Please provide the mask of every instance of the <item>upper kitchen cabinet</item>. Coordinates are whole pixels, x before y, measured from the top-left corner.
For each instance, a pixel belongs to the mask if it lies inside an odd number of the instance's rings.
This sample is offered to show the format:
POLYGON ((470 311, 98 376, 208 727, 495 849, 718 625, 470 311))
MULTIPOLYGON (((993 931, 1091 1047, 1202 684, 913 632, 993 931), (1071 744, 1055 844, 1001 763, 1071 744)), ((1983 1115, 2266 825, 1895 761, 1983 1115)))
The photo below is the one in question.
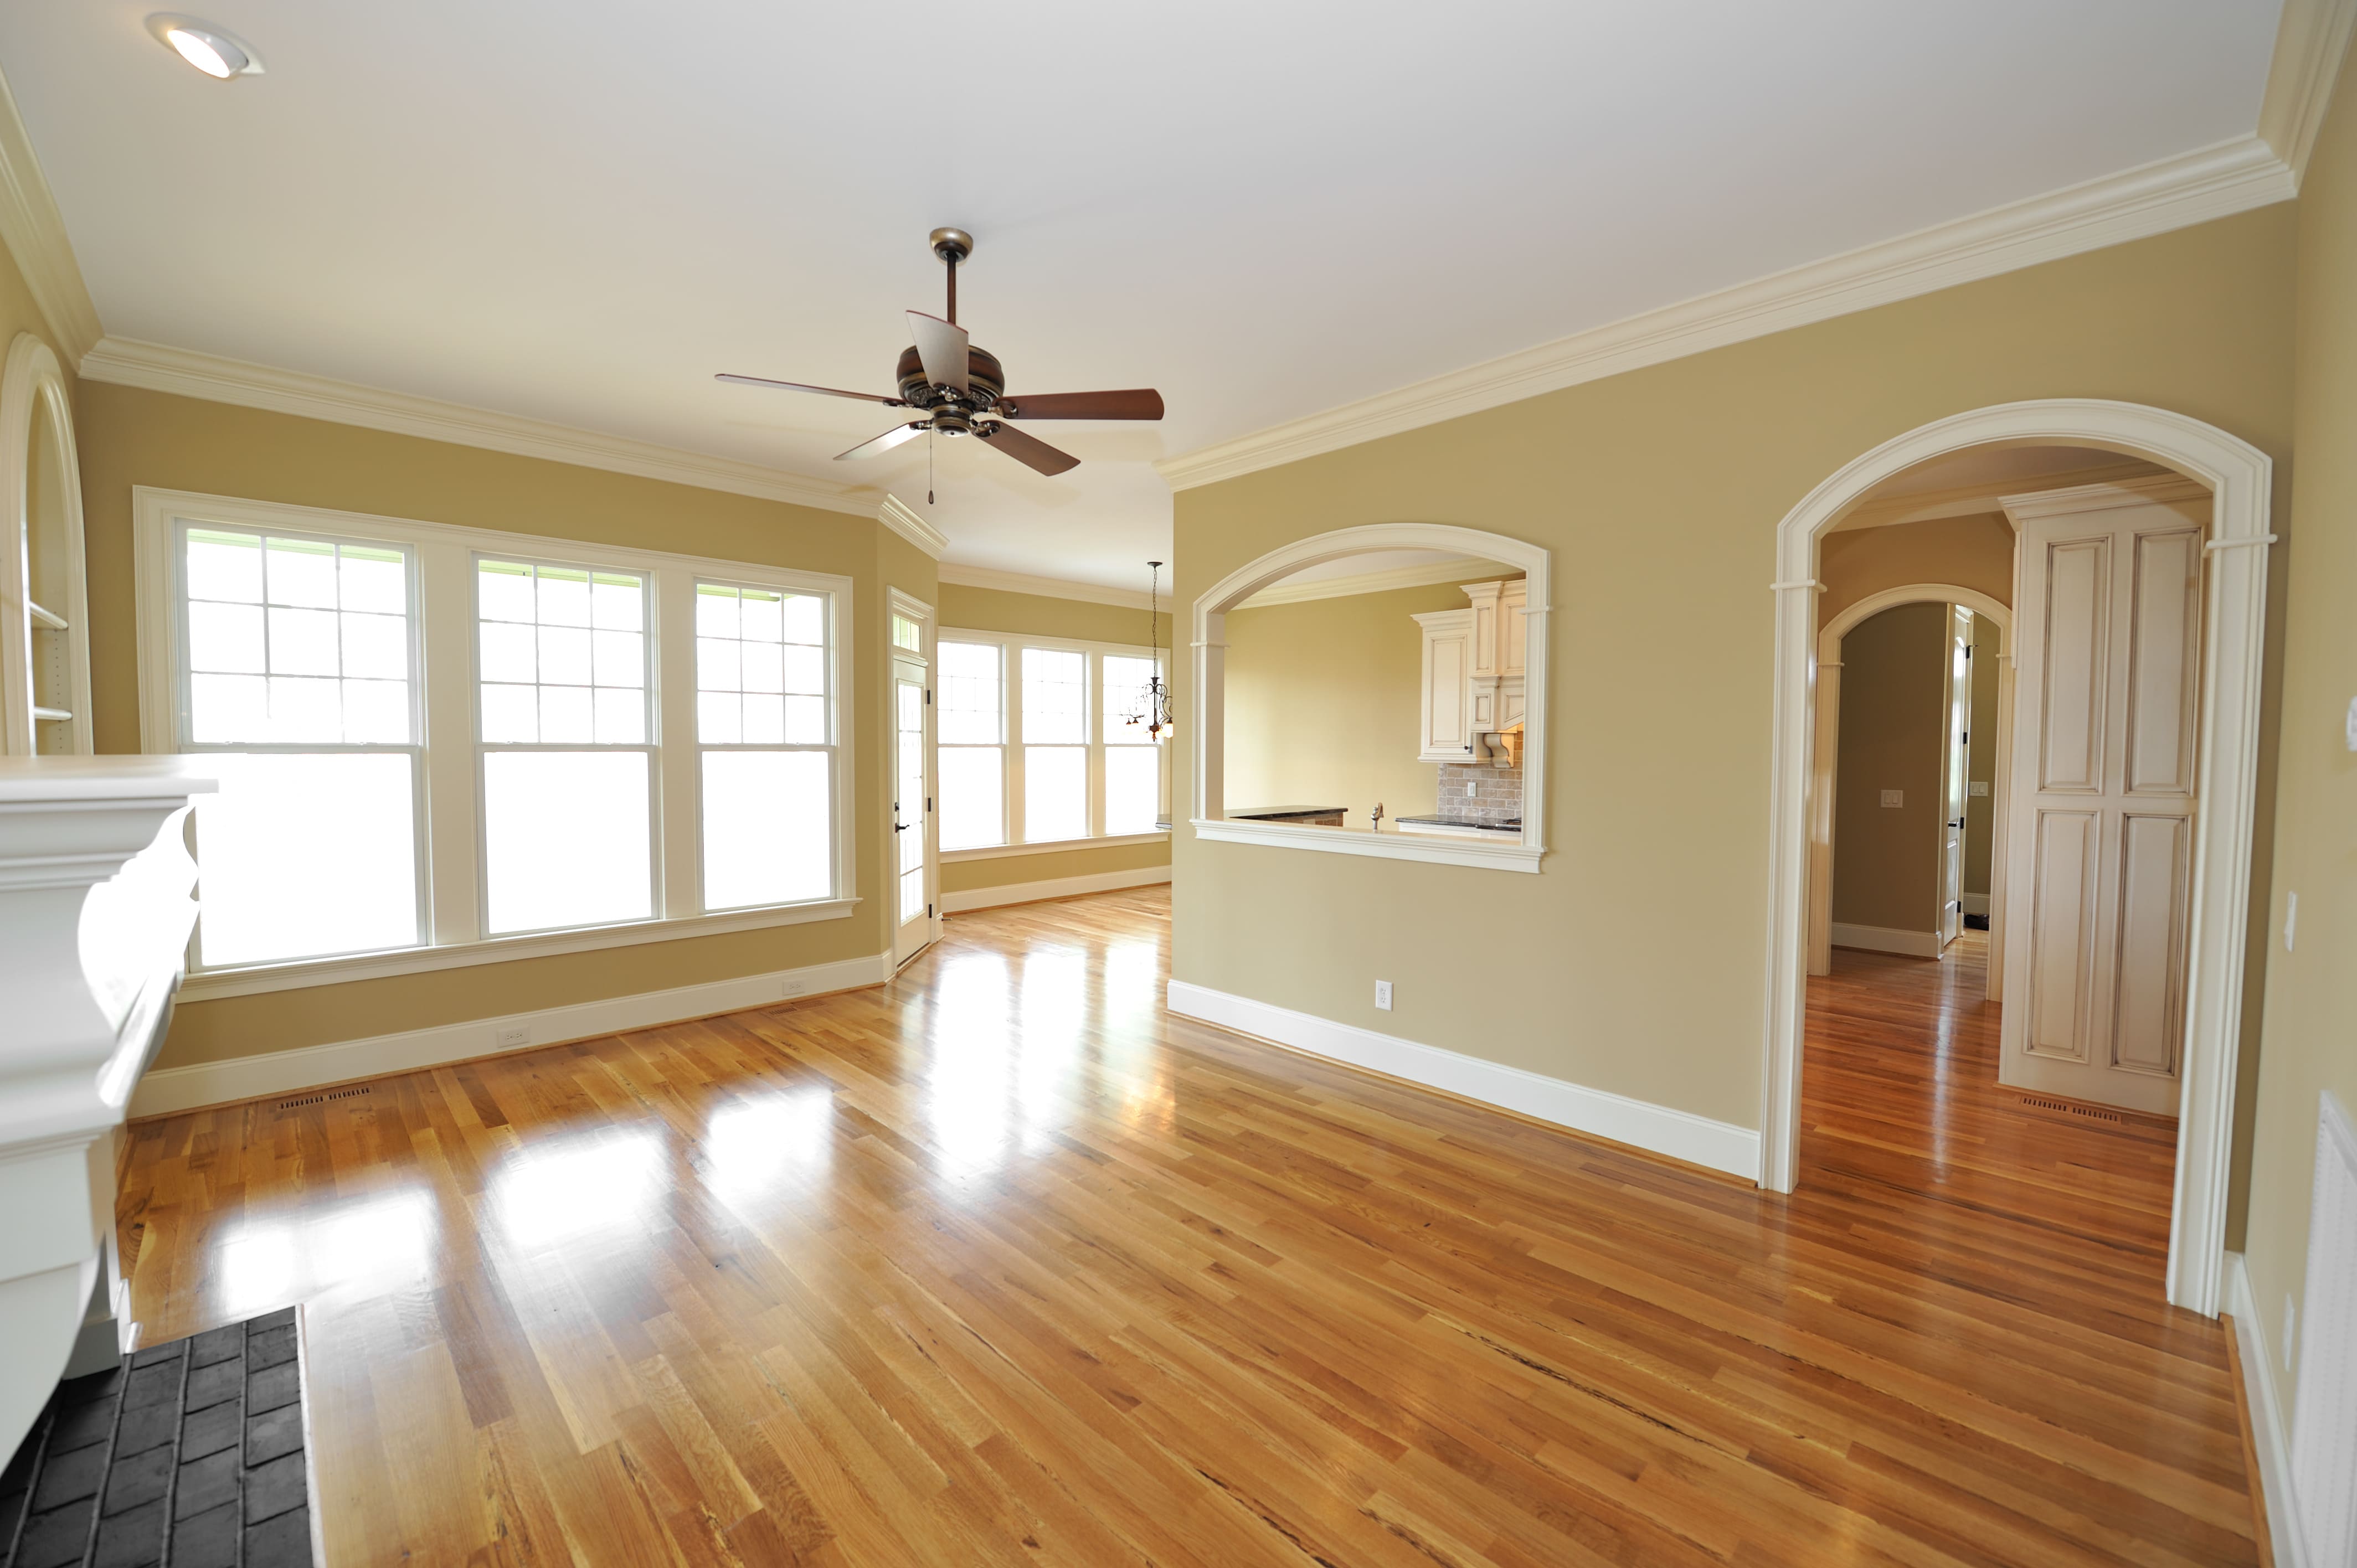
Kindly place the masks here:
POLYGON ((1523 722, 1524 711, 1526 627, 1526 583, 1521 579, 1463 585, 1470 607, 1415 616, 1423 634, 1421 761, 1461 762, 1491 755, 1484 738, 1523 722))

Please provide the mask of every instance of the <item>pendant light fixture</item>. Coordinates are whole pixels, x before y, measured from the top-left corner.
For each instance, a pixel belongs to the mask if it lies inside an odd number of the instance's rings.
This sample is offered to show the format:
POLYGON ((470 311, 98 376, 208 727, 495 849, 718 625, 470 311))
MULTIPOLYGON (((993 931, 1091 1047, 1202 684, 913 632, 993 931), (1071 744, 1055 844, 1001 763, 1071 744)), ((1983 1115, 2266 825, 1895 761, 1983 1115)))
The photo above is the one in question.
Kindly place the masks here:
POLYGON ((1148 563, 1151 573, 1149 595, 1149 639, 1153 655, 1151 674, 1138 694, 1137 707, 1125 717, 1127 725, 1146 726, 1150 740, 1157 743, 1167 738, 1174 726, 1168 687, 1162 678, 1158 636, 1158 570, 1163 562, 1152 561, 1148 563))

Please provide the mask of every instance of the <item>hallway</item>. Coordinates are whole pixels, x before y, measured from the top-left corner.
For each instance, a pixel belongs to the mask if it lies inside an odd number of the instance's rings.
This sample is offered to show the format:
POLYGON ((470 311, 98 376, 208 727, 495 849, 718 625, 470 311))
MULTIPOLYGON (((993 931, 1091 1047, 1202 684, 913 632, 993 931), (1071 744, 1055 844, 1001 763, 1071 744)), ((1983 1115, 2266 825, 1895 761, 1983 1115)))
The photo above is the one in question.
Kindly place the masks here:
POLYGON ((2250 1514, 2219 1326, 2159 1305, 2148 1181, 2093 1199, 2076 1161, 2116 1133, 2058 1123, 2063 1154, 2014 1173, 2047 1121, 2010 1133, 1966 1083, 1975 1021, 1956 1021, 1944 1055, 1910 1042, 1905 998, 1948 966, 1851 967, 1817 998, 1806 1187, 1794 1199, 1173 1018, 1162 1009, 1170 901, 1156 889, 964 915, 891 985, 375 1080, 367 1092, 283 1111, 266 1103, 159 1118, 133 1127, 120 1233, 150 1341, 302 1303, 328 1560, 337 1563, 1131 1564, 1353 1568, 1891 1564, 2250 1564, 2250 1514), (1945 1108, 1930 1150, 1903 1129, 1909 1102, 1945 1108), (2118 1246, 2088 1245, 2109 1208, 2137 1219, 2118 1246))

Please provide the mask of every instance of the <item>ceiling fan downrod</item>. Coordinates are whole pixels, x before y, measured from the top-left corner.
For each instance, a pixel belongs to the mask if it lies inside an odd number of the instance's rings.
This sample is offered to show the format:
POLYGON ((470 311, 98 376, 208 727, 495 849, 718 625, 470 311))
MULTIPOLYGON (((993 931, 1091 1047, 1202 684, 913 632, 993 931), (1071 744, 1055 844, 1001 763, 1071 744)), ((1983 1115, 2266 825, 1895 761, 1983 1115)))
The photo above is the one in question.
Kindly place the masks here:
POLYGON ((945 319, 953 326, 957 321, 957 268, 973 252, 974 242, 970 234, 957 228, 944 227, 932 231, 930 239, 932 250, 943 262, 947 270, 947 306, 945 319))

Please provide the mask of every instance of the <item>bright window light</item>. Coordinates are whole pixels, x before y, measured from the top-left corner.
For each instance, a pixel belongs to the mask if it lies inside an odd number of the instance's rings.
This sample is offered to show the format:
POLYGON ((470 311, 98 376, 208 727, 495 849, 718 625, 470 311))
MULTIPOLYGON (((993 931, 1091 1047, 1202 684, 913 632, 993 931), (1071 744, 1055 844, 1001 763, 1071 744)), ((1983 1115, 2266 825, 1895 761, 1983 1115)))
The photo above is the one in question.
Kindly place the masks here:
POLYGON ((1025 781, 1025 838, 1028 843, 1081 839, 1088 836, 1087 748, 1077 746, 1026 746, 1024 756, 1025 781))
POLYGON ((207 758, 221 780, 219 793, 198 798, 195 833, 199 868, 199 962, 210 968, 415 945, 420 940, 413 757, 405 752, 334 754, 223 753, 207 758))
POLYGON ((652 917, 649 754, 640 749, 584 751, 492 750, 483 757, 484 840, 490 930, 496 934, 648 919, 652 917))
POLYGON ((706 750, 703 756, 704 905, 709 910, 824 899, 832 895, 829 762, 823 752, 783 750, 706 750))

